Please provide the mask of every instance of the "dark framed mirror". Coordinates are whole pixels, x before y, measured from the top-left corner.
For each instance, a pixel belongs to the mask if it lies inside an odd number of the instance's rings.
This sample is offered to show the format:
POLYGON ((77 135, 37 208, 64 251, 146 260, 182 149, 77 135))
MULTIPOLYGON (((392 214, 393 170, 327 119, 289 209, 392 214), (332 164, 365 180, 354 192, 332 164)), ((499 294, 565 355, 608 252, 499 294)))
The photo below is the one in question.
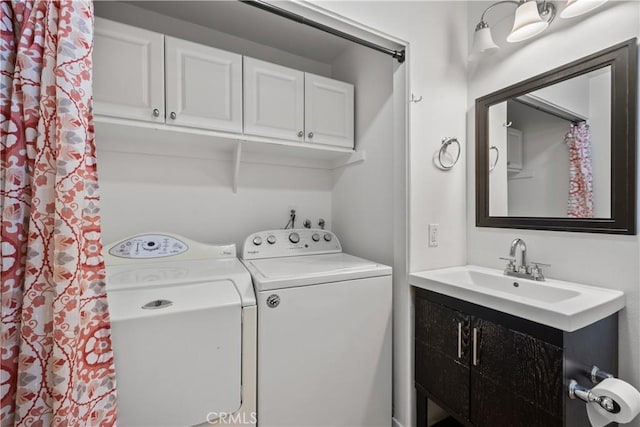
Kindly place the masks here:
POLYGON ((636 143, 637 99, 637 42, 634 38, 550 71, 476 99, 476 226, 481 227, 509 228, 623 234, 636 234, 636 143))

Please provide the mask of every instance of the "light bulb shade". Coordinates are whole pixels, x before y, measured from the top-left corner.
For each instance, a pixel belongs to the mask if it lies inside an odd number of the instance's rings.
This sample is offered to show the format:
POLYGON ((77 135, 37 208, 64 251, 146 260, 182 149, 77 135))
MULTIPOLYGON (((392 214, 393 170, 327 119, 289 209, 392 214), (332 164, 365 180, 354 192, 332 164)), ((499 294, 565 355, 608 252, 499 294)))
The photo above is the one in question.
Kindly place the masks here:
POLYGON ((525 40, 541 33, 548 27, 549 23, 543 20, 540 16, 536 0, 531 0, 523 3, 516 9, 514 24, 511 32, 507 38, 507 42, 517 42, 525 40))
POLYGON ((566 6, 560 14, 560 18, 571 18, 576 17, 589 12, 593 10, 607 2, 607 0, 568 0, 566 6))
POLYGON ((481 28, 475 31, 473 40, 472 51, 475 53, 481 53, 498 50, 498 47, 494 41, 489 27, 481 28))

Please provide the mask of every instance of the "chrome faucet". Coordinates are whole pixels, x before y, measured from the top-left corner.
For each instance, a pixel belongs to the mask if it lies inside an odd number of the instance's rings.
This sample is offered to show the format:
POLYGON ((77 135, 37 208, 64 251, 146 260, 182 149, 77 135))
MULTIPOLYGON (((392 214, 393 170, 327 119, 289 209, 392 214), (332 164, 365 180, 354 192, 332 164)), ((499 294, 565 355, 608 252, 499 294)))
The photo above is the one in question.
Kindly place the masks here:
POLYGON ((512 241, 510 248, 509 256, 515 259, 515 271, 519 273, 527 273, 526 254, 527 247, 524 241, 519 238, 517 238, 512 241))
POLYGON ((509 252, 510 258, 500 258, 509 262, 504 271, 505 275, 541 281, 545 280, 541 267, 544 266, 550 267, 550 265, 536 262, 532 262, 528 266, 526 259, 526 252, 527 248, 525 243, 521 238, 516 238, 511 243, 509 252))

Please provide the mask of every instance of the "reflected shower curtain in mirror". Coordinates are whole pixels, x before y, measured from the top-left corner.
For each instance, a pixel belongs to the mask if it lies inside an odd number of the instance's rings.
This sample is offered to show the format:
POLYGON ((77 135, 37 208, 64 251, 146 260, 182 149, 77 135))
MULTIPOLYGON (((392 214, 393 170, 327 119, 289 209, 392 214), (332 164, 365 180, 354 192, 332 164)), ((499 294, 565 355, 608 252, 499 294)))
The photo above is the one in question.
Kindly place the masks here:
POLYGON ((571 124, 571 129, 565 136, 565 141, 569 150, 569 171, 570 179, 568 205, 568 217, 581 218, 593 218, 593 197, 592 156, 589 125, 585 122, 571 124))
POLYGON ((13 0, 0 2, 1 116, 0 176, 1 250, 0 278, 1 294, 1 426, 107 426, 115 424, 116 410, 115 374, 111 345, 109 313, 105 291, 105 273, 101 250, 99 203, 92 110, 92 90, 93 6, 91 1, 66 0, 56 1, 13 0))

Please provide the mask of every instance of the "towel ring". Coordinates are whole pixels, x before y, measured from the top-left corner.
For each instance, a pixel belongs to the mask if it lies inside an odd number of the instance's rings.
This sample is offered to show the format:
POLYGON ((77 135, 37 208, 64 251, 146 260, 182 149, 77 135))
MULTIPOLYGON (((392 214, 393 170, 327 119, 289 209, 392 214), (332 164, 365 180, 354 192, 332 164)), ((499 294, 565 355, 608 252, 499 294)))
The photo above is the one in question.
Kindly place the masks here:
POLYGON ((492 163, 490 163, 489 172, 493 171, 497 165, 500 155, 500 153, 498 147, 494 145, 492 145, 489 150, 490 153, 492 151, 490 150, 495 150, 496 154, 495 161, 492 163))
POLYGON ((460 157, 461 153, 461 147, 459 142, 457 138, 453 137, 446 137, 442 139, 442 144, 439 151, 438 156, 438 161, 440 168, 447 171, 453 168, 458 161, 460 157), (454 143, 457 145, 458 151, 457 149, 457 154, 454 160, 449 164, 445 164, 442 157, 447 151, 449 146, 454 143))

